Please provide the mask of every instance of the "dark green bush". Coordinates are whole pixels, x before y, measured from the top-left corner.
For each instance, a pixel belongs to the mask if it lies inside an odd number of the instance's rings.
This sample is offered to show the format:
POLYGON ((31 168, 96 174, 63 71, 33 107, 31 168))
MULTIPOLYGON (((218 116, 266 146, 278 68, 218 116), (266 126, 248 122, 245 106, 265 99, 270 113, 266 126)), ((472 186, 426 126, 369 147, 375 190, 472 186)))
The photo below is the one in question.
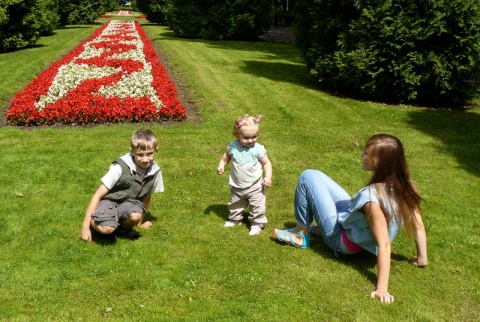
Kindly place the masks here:
POLYGON ((433 105, 461 105, 473 97, 478 91, 480 52, 480 4, 478 0, 430 0, 376 1, 371 0, 357 1, 335 0, 296 0, 296 41, 304 56, 308 67, 316 78, 325 88, 358 97, 393 102, 403 102, 433 105))
POLYGON ((88 0, 56 0, 58 3, 58 13, 60 17, 60 25, 65 26, 69 24, 92 24, 103 13, 116 10, 118 7, 118 2, 115 0, 98 0, 94 1, 88 0))
POLYGON ((272 4, 270 0, 224 0, 220 1, 208 0, 167 0, 168 3, 166 13, 167 22, 170 27, 179 37, 192 38, 199 38, 215 40, 226 39, 251 40, 256 39, 268 29, 272 23, 273 15, 272 4))
POLYGON ((148 21, 155 23, 164 25, 166 22, 165 13, 167 2, 166 0, 137 0, 134 4, 136 10, 141 12, 145 14, 148 21))
POLYGON ((40 24, 34 9, 37 7, 37 0, 0 0, 0 52, 13 51, 36 43, 40 34, 40 24))
POLYGON ((70 24, 90 24, 94 22, 98 17, 98 13, 93 2, 89 1, 85 1, 81 0, 79 4, 71 7, 73 10, 69 11, 67 23, 70 24))
POLYGON ((37 2, 37 6, 33 10, 35 15, 36 15, 39 22, 39 32, 40 36, 49 36, 53 34, 53 30, 59 27, 59 16, 57 12, 57 4, 56 0, 45 0, 37 2))

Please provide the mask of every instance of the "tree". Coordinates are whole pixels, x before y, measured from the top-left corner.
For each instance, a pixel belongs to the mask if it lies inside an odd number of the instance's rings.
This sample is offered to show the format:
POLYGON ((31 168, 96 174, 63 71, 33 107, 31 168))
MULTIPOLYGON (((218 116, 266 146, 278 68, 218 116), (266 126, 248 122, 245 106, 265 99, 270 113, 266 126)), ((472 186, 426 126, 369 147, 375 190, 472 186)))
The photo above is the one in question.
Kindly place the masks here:
POLYGON ((177 36, 188 38, 199 38, 216 40, 223 39, 233 39, 250 40, 258 38, 266 30, 270 27, 273 19, 273 9, 271 0, 167 0, 166 17, 168 24, 177 36))
POLYGON ((418 103, 432 105, 461 105, 478 93, 478 81, 480 77, 480 3, 476 0, 386 0, 382 1, 364 0, 351 1, 343 0, 296 0, 296 41, 305 58, 307 66, 322 86, 328 89, 364 98, 395 102, 418 103))
POLYGON ((99 0, 95 1, 85 0, 58 0, 58 13, 60 17, 60 25, 65 26, 69 24, 90 24, 95 22, 99 15, 109 11, 115 10, 119 3, 115 0, 99 0))
POLYGON ((146 19, 153 23, 164 24, 166 23, 165 12, 167 4, 167 0, 136 0, 135 5, 137 10, 145 14, 146 15, 146 19))
POLYGON ((40 13, 45 9, 45 6, 39 5, 37 0, 0 0, 0 52, 13 51, 36 43, 40 35, 41 25, 38 15, 40 13))

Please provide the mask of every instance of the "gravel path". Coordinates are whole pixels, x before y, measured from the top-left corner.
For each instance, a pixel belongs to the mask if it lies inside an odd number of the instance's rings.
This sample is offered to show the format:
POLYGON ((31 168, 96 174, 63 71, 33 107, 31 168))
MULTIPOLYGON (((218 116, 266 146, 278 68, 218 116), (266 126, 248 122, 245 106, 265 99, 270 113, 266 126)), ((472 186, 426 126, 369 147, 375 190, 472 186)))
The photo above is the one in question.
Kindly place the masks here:
POLYGON ((272 39, 281 41, 290 42, 294 42, 293 28, 291 27, 272 27, 266 34, 266 36, 272 39))

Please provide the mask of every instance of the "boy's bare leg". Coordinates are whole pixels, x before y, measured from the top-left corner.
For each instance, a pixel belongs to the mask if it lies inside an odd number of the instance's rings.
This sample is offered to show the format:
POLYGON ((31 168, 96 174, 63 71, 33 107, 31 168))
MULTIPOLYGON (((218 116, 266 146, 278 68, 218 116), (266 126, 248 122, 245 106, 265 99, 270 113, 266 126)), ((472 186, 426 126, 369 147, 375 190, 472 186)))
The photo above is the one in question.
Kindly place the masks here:
POLYGON ((97 225, 93 219, 91 221, 91 227, 98 232, 99 232, 102 234, 107 235, 112 234, 115 230, 117 228, 110 226, 103 226, 97 225))
POLYGON ((142 219, 143 217, 143 215, 135 212, 131 214, 129 218, 119 223, 122 228, 131 228, 138 224, 142 219))
POLYGON ((119 224, 123 228, 131 228, 137 225, 138 225, 142 228, 150 228, 153 224, 149 221, 144 222, 143 220, 146 214, 142 214, 136 213, 135 212, 130 215, 129 219, 125 220, 119 224))

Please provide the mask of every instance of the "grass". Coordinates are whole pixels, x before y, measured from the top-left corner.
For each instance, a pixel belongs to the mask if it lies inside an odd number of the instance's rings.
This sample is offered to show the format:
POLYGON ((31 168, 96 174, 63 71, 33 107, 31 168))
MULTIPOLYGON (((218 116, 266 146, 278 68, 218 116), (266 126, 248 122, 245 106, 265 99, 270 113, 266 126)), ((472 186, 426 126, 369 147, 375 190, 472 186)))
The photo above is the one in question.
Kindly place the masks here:
MULTIPOLYGON (((398 321, 472 321, 480 319, 480 297, 478 255, 480 240, 480 164, 480 113, 477 107, 465 111, 437 110, 407 106, 393 106, 338 97, 318 90, 305 69, 298 51, 290 44, 265 40, 260 42, 217 42, 177 39, 166 27, 144 24, 144 28, 171 70, 181 92, 185 92, 195 104, 200 120, 191 113, 188 122, 162 125, 127 124, 110 126, 42 128, 19 128, 8 126, 0 128, 1 182, 0 190, 3 225, 0 237, 2 260, 0 267, 0 320, 5 321, 188 321, 293 321, 297 320, 398 321), (415 269, 407 262, 415 253, 413 244, 403 233, 394 241, 390 290, 396 298, 394 305, 383 305, 368 298, 376 282, 376 259, 366 254, 336 259, 320 240, 313 238, 311 248, 305 251, 278 244, 269 236, 273 227, 293 226, 293 191, 299 174, 306 168, 317 168, 327 173, 353 194, 364 184, 369 175, 360 170, 360 148, 371 135, 380 131, 396 135, 404 142, 413 178, 426 202, 423 212, 427 228, 430 265, 424 269, 415 269), (131 134, 142 125, 152 129, 161 141, 157 161, 162 168, 166 191, 153 197, 151 209, 152 230, 142 231, 142 238, 134 242, 121 240, 84 244, 78 236, 88 202, 110 162, 127 151, 131 134), (265 145, 273 165, 274 184, 267 192, 267 216, 270 222, 262 235, 250 237, 246 227, 222 228, 227 216, 228 187, 227 176, 216 176, 215 168, 231 137, 233 119, 244 113, 263 114, 260 142, 265 145)), ((43 38, 37 46, 19 52, 0 55, 0 69, 4 77, 0 91, 0 110, 5 114, 10 98, 44 69, 90 35, 99 25, 59 29, 54 36, 43 38)))

